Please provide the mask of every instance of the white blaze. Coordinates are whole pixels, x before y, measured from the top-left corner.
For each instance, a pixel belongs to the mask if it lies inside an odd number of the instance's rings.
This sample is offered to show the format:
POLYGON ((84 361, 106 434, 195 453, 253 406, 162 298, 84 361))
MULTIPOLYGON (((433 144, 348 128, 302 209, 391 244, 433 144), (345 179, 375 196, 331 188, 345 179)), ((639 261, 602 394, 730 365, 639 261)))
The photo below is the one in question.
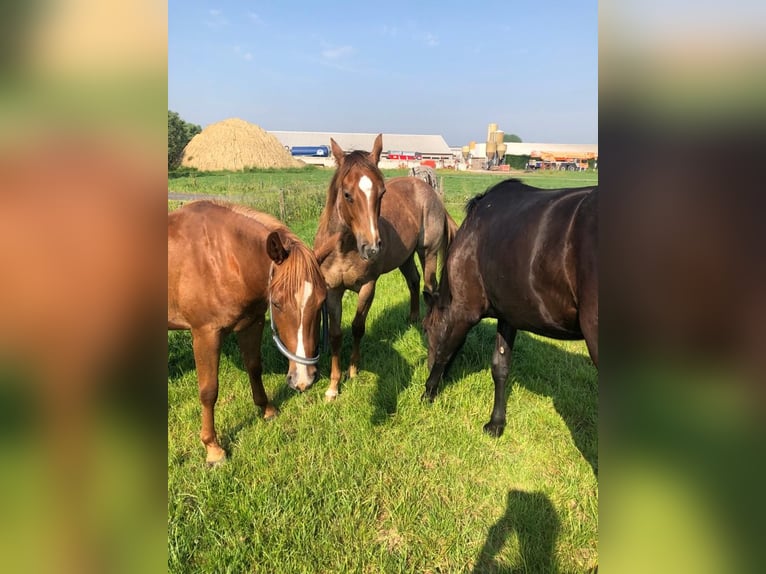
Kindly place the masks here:
MULTIPOLYGON (((303 338, 303 321, 305 308, 309 299, 313 292, 313 287, 311 283, 305 280, 304 285, 302 299, 300 305, 300 313, 299 326, 297 334, 297 344, 296 355, 303 358, 308 358, 305 349, 303 338)), ((306 365, 296 364, 296 368, 298 377, 298 381, 304 381, 308 382, 309 377, 306 365)))
POLYGON ((374 242, 377 239, 375 231, 374 220, 374 212, 372 204, 372 192, 373 184, 371 180, 368 176, 364 175, 359 179, 359 187, 367 198, 370 215, 370 219, 371 237, 374 242))

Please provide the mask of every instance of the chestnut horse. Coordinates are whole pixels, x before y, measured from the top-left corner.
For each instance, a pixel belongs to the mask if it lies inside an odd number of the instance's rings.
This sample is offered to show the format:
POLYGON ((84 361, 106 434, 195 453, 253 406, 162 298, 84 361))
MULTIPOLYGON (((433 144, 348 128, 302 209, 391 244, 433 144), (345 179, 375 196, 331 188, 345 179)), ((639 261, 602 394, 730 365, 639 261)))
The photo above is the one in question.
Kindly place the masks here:
POLYGON ((424 292, 429 293, 437 290, 436 272, 438 251, 445 252, 457 227, 431 186, 420 179, 412 177, 397 177, 386 181, 377 166, 382 148, 382 134, 375 139, 372 152, 354 151, 346 154, 332 138, 331 147, 338 167, 328 188, 326 202, 314 241, 314 249, 328 287, 327 300, 332 359, 331 364, 330 385, 324 396, 330 401, 337 396, 341 373, 340 365, 342 296, 347 288, 359 293, 357 310, 352 326, 353 342, 349 370, 349 377, 356 376, 360 355, 360 341, 365 331, 365 321, 373 300, 377 278, 382 274, 399 268, 406 280, 410 293, 410 322, 416 322, 419 317, 420 275, 415 262, 415 253, 419 257, 424 276, 424 292))
POLYGON ((435 294, 423 324, 428 341, 428 360, 430 372, 423 397, 433 402, 441 378, 471 328, 485 317, 497 317, 497 335, 491 370, 495 388, 492 416, 483 429, 494 437, 503 434, 506 420, 505 388, 516 331, 522 330, 557 339, 585 339, 593 363, 598 365, 598 340, 597 187, 551 190, 541 190, 512 179, 501 182, 467 204, 466 218, 456 234, 443 269, 439 291, 435 294))
POLYGON ((261 342, 266 309, 270 308, 272 333, 277 346, 289 361, 287 383, 293 389, 302 391, 312 385, 317 375, 320 311, 326 296, 325 283, 313 252, 279 221, 268 215, 243 207, 212 201, 195 201, 168 215, 168 329, 191 329, 202 411, 201 439, 206 448, 208 464, 214 464, 225 459, 225 453, 217 441, 214 423, 214 407, 218 393, 218 368, 223 335, 231 331, 236 332, 243 363, 248 373, 255 404, 262 408, 266 420, 276 415, 278 410, 268 400, 261 379, 261 342))

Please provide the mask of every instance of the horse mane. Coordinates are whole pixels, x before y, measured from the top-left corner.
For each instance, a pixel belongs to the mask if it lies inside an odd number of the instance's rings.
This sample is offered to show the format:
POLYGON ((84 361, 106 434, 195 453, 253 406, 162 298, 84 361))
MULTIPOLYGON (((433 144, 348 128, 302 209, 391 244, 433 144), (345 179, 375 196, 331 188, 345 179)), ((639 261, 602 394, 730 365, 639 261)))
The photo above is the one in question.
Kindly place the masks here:
POLYGON ((369 152, 361 150, 354 150, 345 154, 343 161, 338 167, 333 175, 328 188, 326 203, 319 220, 318 229, 328 234, 335 230, 331 229, 331 225, 335 211, 335 205, 340 188, 340 184, 352 168, 357 167, 367 171, 379 171, 378 166, 374 162, 370 160, 369 152))
POLYGON ((509 178, 498 183, 492 186, 482 193, 470 199, 466 204, 465 208, 466 218, 475 210, 477 206, 489 193, 502 186, 503 188, 510 187, 514 189, 530 188, 529 186, 517 178, 509 178))
POLYGON ((306 279, 314 285, 321 285, 325 284, 320 268, 313 251, 281 221, 273 216, 248 207, 219 200, 212 199, 204 201, 224 208, 255 221, 264 227, 269 232, 278 231, 290 255, 281 265, 275 266, 275 272, 272 281, 272 289, 281 293, 296 293, 306 279))

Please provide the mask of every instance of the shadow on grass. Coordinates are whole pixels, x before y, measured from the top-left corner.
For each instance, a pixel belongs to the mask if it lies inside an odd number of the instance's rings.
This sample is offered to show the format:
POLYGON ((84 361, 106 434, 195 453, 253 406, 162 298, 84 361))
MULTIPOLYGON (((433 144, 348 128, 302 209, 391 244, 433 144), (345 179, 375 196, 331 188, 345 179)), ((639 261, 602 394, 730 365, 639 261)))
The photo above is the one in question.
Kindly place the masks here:
POLYGON ((552 504, 543 493, 512 490, 508 492, 505 513, 489 530, 486 540, 480 552, 472 574, 490 574, 536 573, 555 574, 559 573, 554 554, 555 543, 560 529, 560 521, 552 504), (515 531, 518 541, 518 562, 514 565, 503 564, 496 559, 515 531))
MULTIPOLYGON (((382 312, 377 307, 380 302, 373 301, 372 308, 380 314, 374 319, 368 315, 365 335, 361 338, 359 371, 373 373, 377 376, 371 421, 373 425, 385 424, 397 412, 398 397, 412 382, 414 368, 393 345, 413 326, 408 322, 409 310, 409 299, 388 307, 382 312)), ((340 389, 342 394, 349 387, 353 387, 354 379, 348 379, 348 367, 351 353, 353 336, 350 322, 355 312, 356 306, 347 322, 345 309, 343 321, 350 324, 342 328, 342 342, 340 360, 343 376, 340 389)), ((330 364, 330 352, 328 349, 320 361, 322 375, 329 374, 330 364)), ((326 376, 318 384, 327 384, 326 376)))
POLYGON ((368 353, 368 358, 364 363, 369 371, 377 373, 378 377, 373 404, 374 409, 370 419, 373 425, 385 424, 397 411, 399 395, 412 384, 414 368, 406 358, 392 344, 413 326, 408 320, 410 304, 408 299, 388 309, 369 325, 362 343, 362 359, 364 360, 365 338, 368 343, 367 348, 376 346, 376 354, 368 353))
MULTIPOLYGON (((506 390, 506 404, 514 382, 536 394, 551 397, 557 412, 567 424, 576 446, 598 478, 598 397, 597 372, 588 356, 569 352, 547 341, 538 339, 523 331, 518 331, 513 348, 510 372, 506 390)), ((469 375, 490 368, 496 335, 496 322, 483 320, 470 331, 462 347, 457 352, 439 387, 440 391, 469 375)), ((486 382, 492 389, 494 382, 489 374, 486 382)), ((488 421, 492 405, 491 401, 487 406, 488 421)), ((509 420, 515 414, 511 411, 506 413, 509 420)))

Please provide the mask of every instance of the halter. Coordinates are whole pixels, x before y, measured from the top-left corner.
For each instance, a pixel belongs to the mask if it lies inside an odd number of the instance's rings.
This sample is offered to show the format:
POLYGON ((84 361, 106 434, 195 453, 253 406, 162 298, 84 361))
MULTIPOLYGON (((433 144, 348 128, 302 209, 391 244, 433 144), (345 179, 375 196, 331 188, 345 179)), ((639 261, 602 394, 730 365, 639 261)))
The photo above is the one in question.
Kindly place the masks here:
MULTIPOLYGON (((274 266, 273 262, 270 267, 269 278, 269 312, 272 337, 277 348, 286 358, 302 365, 314 365, 318 363, 320 358, 319 352, 314 358, 301 357, 291 352, 280 339, 274 322, 271 293, 271 286, 274 266)), ((328 325, 326 303, 322 304, 322 321, 323 325, 322 334, 324 336, 328 325)), ((327 341, 327 337, 323 336, 325 347, 327 341)))

